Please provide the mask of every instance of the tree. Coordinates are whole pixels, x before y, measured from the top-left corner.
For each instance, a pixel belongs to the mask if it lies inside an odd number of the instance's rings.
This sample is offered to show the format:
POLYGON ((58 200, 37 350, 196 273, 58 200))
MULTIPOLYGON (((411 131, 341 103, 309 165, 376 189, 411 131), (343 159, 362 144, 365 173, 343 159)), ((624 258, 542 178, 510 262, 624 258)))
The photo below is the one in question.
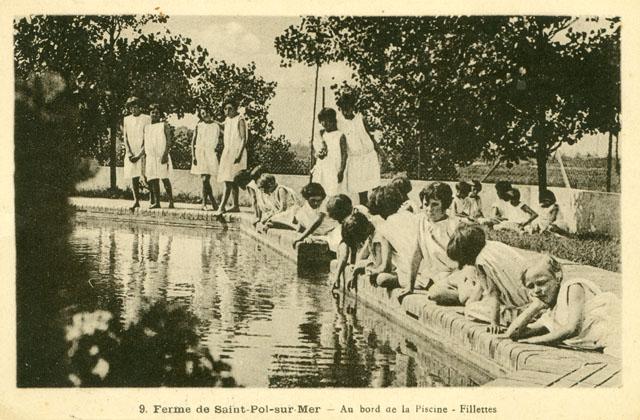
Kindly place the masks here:
POLYGON ((62 76, 73 93, 75 104, 80 113, 77 140, 85 154, 94 155, 103 151, 102 142, 105 136, 109 136, 108 159, 111 169, 111 188, 116 187, 116 141, 119 126, 122 120, 125 101, 131 95, 141 96, 155 102, 159 102, 165 111, 180 114, 194 107, 188 78, 193 77, 193 60, 199 59, 195 51, 189 49, 190 39, 168 33, 143 34, 143 28, 147 23, 166 23, 166 16, 35 16, 19 19, 14 23, 15 68, 18 77, 25 77, 31 74, 39 74, 46 70, 56 71, 62 76))
MULTIPOLYGON (((593 71, 589 72, 584 66, 594 63, 586 44, 561 37, 574 23, 575 19, 560 17, 496 17, 328 17, 316 22, 332 40, 326 52, 326 61, 344 61, 354 69, 354 80, 360 95, 360 107, 371 122, 382 130, 382 143, 396 169, 406 169, 412 176, 428 160, 429 167, 423 175, 436 176, 452 168, 453 163, 466 164, 479 157, 498 158, 509 164, 534 156, 538 162, 540 188, 546 188, 546 158, 564 142, 571 143, 580 139, 585 132, 590 103, 582 91, 585 85, 593 83, 593 71)), ((276 48, 285 61, 307 61, 313 38, 304 35, 306 18, 299 25, 290 27, 276 39, 276 48)), ((334 87, 338 96, 344 85, 334 87)))
POLYGON ((260 156, 268 156, 276 160, 266 165, 275 169, 279 157, 271 149, 278 150, 282 159, 293 159, 293 154, 287 154, 289 143, 283 138, 272 138, 273 125, 268 116, 269 103, 275 94, 275 84, 257 76, 255 63, 242 67, 213 59, 202 45, 192 46, 189 38, 171 34, 168 30, 149 33, 145 26, 150 23, 166 23, 168 16, 38 16, 19 19, 14 26, 15 62, 16 74, 21 77, 49 70, 57 71, 72 89, 74 101, 79 114, 76 138, 81 152, 102 162, 108 161, 111 168, 111 188, 116 187, 116 163, 118 159, 116 147, 126 99, 133 95, 158 103, 166 114, 175 114, 180 117, 202 105, 210 106, 217 117, 222 120, 222 99, 229 94, 238 96, 249 123, 249 160, 255 163, 260 156), (102 146, 107 135, 109 139, 108 148, 102 146))

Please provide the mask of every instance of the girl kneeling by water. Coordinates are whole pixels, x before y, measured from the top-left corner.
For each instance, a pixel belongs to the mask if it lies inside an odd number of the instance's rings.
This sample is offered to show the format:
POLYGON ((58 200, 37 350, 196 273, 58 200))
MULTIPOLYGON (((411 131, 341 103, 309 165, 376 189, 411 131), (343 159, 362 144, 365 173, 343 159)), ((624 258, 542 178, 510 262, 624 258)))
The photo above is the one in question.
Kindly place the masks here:
POLYGON ((579 278, 564 279, 561 265, 553 257, 543 256, 524 271, 521 280, 532 296, 532 303, 511 325, 505 334, 507 337, 531 344, 562 344, 573 348, 587 350, 604 349, 604 353, 620 356, 620 330, 621 320, 620 315, 621 303, 613 293, 603 292, 591 281, 579 278))
MULTIPOLYGON (((349 287, 355 286, 359 274, 367 273, 370 277, 371 284, 375 286, 395 285, 398 281, 397 273, 392 268, 390 250, 389 246, 382 247, 382 238, 376 235, 376 230, 373 222, 363 214, 355 211, 342 222, 342 234, 343 242, 347 245, 349 254, 349 261, 353 266, 352 274, 349 283, 349 287)), ((370 198, 375 199, 375 190, 370 198)), ((339 276, 343 273, 336 273, 339 276)))
POLYGON ((262 168, 260 164, 251 170, 245 169, 239 171, 234 178, 234 184, 246 191, 249 195, 253 210, 256 218, 253 223, 254 228, 260 221, 261 217, 261 211, 258 204, 260 198, 262 194, 257 185, 256 182, 262 175, 262 168))
POLYGON ((262 231, 266 231, 270 228, 280 228, 298 230, 294 223, 294 213, 299 207, 299 200, 294 192, 291 188, 278 184, 274 176, 270 174, 263 174, 257 182, 257 186, 261 193, 257 201, 261 216, 257 228, 262 231))
POLYGON ((492 332, 499 332, 501 326, 507 326, 530 302, 530 297, 520 281, 525 261, 516 249, 502 243, 486 240, 484 230, 478 224, 462 224, 457 227, 450 240, 447 247, 447 256, 458 263, 461 269, 466 266, 474 267, 473 272, 457 284, 459 302, 465 305, 465 315, 470 318, 490 323, 492 332))
MULTIPOLYGON (((327 216, 326 203, 326 194, 322 185, 318 183, 312 182, 302 187, 301 194, 305 203, 295 211, 294 224, 299 232, 306 234, 302 240, 310 235, 323 238, 331 231, 337 227, 338 223, 334 220, 327 216)), ((300 238, 294 242, 294 248, 300 240, 300 238)))

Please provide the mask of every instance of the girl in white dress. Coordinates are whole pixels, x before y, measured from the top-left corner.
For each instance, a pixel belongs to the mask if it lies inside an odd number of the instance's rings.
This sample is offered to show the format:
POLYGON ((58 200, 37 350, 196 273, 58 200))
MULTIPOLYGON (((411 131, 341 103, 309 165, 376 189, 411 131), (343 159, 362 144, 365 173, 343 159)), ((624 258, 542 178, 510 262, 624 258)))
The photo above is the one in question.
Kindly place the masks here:
POLYGON ((409 277, 409 293, 415 289, 428 290, 428 298, 439 304, 448 305, 459 304, 457 286, 462 275, 458 268, 458 264, 447 255, 447 246, 461 219, 446 214, 453 201, 453 193, 451 188, 447 183, 435 182, 422 189, 419 195, 424 211, 418 216, 416 230, 417 241, 414 241, 414 246, 409 252, 411 261, 409 277))
POLYGON ((527 205, 520 200, 520 194, 519 190, 513 188, 505 193, 505 197, 509 204, 503 207, 506 214, 506 219, 492 227, 497 230, 509 230, 517 232, 523 232, 525 227, 526 227, 538 217, 538 214, 527 205))
POLYGON ((621 302, 613 293, 603 292, 591 281, 578 278, 564 279, 561 265, 552 257, 545 255, 524 271, 521 279, 533 298, 530 305, 509 327, 505 334, 507 337, 531 344, 548 344, 561 343, 572 348, 590 350, 603 349, 605 353, 620 357, 621 302))
POLYGON ((242 170, 247 168, 247 151, 246 147, 248 136, 248 128, 245 119, 238 112, 238 103, 236 99, 227 98, 224 104, 224 110, 226 117, 223 128, 224 132, 224 148, 220 160, 220 164, 218 170, 218 182, 224 182, 224 191, 222 201, 216 213, 220 215, 227 211, 226 205, 231 194, 233 201, 232 208, 228 211, 235 212, 239 212, 239 204, 238 200, 239 188, 234 182, 235 176, 242 170))
POLYGON ((174 204, 170 179, 170 173, 172 169, 171 159, 169 153, 172 142, 172 134, 171 129, 168 123, 161 120, 162 112, 158 104, 152 104, 150 107, 151 124, 145 126, 144 131, 145 159, 145 172, 144 176, 148 180, 150 189, 154 200, 151 204, 150 208, 155 209, 160 207, 160 192, 159 181, 162 179, 169 201, 169 208, 174 208, 174 204))
POLYGON ((344 183, 344 175, 348 160, 347 151, 347 140, 343 133, 337 129, 336 111, 330 108, 323 108, 318 115, 318 119, 323 128, 320 132, 320 136, 321 144, 314 148, 318 150, 316 163, 312 171, 312 180, 322 185, 327 195, 332 196, 340 193, 345 192, 344 183))
POLYGON ((348 152, 347 168, 345 172, 345 183, 346 191, 350 193, 357 193, 361 204, 366 206, 368 191, 380 185, 380 165, 378 156, 379 152, 377 144, 370 135, 365 125, 362 115, 355 112, 356 98, 352 93, 346 93, 338 99, 337 104, 341 113, 337 128, 346 136, 348 152))
POLYGON ((467 267, 476 268, 457 283, 459 301, 465 305, 465 315, 470 318, 490 323, 490 332, 496 333, 500 331, 500 327, 509 325, 516 317, 530 302, 530 298, 520 279, 524 269, 525 261, 521 254, 514 248, 496 241, 487 241, 484 231, 479 224, 461 224, 454 232, 447 247, 447 256, 458 263, 460 269, 467 267))
POLYGON ((534 233, 551 232, 559 235, 566 234, 566 230, 564 228, 559 206, 557 203, 555 195, 552 191, 548 190, 540 191, 539 200, 539 216, 530 226, 530 232, 534 233))
POLYGON ((260 209, 258 204, 262 198, 261 197, 262 192, 261 192, 256 183, 262 174, 262 168, 260 164, 251 170, 246 169, 240 170, 234 178, 234 183, 240 188, 247 191, 250 197, 255 217, 253 224, 254 227, 260 222, 261 216, 260 209))
POLYGON ((453 215, 457 217, 468 218, 470 214, 469 202, 468 197, 471 191, 471 185, 463 181, 456 183, 455 187, 456 191, 456 197, 454 197, 452 204, 453 215))
POLYGON ((297 231, 297 227, 294 224, 295 213, 300 206, 300 201, 295 193, 291 188, 277 183, 274 176, 270 174, 263 174, 257 182, 257 186, 261 193, 257 198, 257 204, 259 208, 260 215, 260 219, 257 229, 264 232, 270 228, 289 228, 297 231))
POLYGON ((206 109, 200 109, 200 116, 201 121, 197 124, 193 134, 191 146, 193 159, 191 170, 192 174, 200 175, 202 179, 202 196, 203 210, 207 210, 207 200, 210 200, 213 210, 217 210, 217 206, 210 181, 211 176, 217 176, 218 172, 218 159, 216 155, 216 149, 220 135, 220 128, 217 122, 213 121, 213 115, 206 109))
POLYGON ((144 144, 144 127, 151 123, 151 118, 147 115, 141 113, 141 106, 140 101, 137 97, 132 97, 127 100, 127 104, 130 108, 131 115, 125 116, 122 129, 126 151, 124 162, 124 173, 126 178, 131 179, 134 199, 134 203, 131 210, 140 207, 139 201, 140 193, 140 178, 143 174, 144 170, 143 166, 144 144))
POLYGON ((482 185, 478 180, 473 180, 471 190, 469 195, 466 200, 469 211, 469 216, 470 220, 474 221, 481 224, 486 224, 489 219, 485 218, 483 212, 483 207, 481 198, 479 194, 482 189, 482 185))

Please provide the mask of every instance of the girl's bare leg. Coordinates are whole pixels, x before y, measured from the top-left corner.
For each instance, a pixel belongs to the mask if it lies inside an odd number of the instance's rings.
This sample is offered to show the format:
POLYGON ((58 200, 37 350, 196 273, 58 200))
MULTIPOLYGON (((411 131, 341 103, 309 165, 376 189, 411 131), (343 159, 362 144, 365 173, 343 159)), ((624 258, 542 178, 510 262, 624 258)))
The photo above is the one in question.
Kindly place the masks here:
POLYGON ((225 213, 226 204, 227 204, 230 195, 233 187, 233 183, 225 181, 224 185, 224 189, 222 201, 221 202, 216 213, 218 215, 225 213))
POLYGON ((228 211, 234 212, 238 212, 239 210, 239 188, 236 184, 232 184, 232 204, 233 202, 232 208, 228 211))
POLYGON ((149 207, 152 209, 160 208, 160 194, 159 179, 154 179, 150 181, 149 180, 150 192, 151 190, 152 205, 149 207))
MULTIPOLYGON (((166 178, 162 180, 164 185, 165 190, 167 193, 169 201, 169 208, 175 208, 174 203, 172 191, 172 186, 170 180, 166 178)), ((159 191, 159 187, 158 185, 158 189, 159 191)))
POLYGON ((212 186, 210 180, 211 178, 208 174, 206 184, 207 191, 207 194, 209 197, 213 210, 217 210, 217 205, 213 192, 212 186))
POLYGON ((202 200, 202 208, 205 209, 207 204, 207 200, 208 194, 207 187, 208 179, 209 175, 203 174, 202 176, 201 174, 202 186, 202 190, 201 194, 202 200))

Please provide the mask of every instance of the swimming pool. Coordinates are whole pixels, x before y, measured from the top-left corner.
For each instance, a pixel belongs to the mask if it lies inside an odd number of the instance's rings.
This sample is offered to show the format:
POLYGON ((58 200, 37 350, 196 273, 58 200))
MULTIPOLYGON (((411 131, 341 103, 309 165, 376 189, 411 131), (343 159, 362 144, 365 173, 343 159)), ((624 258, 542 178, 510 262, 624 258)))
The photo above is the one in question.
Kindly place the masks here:
POLYGON ((198 319, 197 331, 202 345, 231 365, 233 376, 240 385, 252 387, 370 387, 395 386, 473 386, 482 384, 492 379, 479 368, 463 363, 422 338, 403 330, 381 315, 358 302, 340 295, 332 297, 326 274, 298 277, 295 264, 273 250, 254 241, 238 230, 217 228, 183 228, 153 225, 120 223, 78 218, 70 242, 74 253, 87 267, 90 283, 101 306, 115 313, 123 324, 136 321, 145 302, 163 301, 184 304, 198 319))

